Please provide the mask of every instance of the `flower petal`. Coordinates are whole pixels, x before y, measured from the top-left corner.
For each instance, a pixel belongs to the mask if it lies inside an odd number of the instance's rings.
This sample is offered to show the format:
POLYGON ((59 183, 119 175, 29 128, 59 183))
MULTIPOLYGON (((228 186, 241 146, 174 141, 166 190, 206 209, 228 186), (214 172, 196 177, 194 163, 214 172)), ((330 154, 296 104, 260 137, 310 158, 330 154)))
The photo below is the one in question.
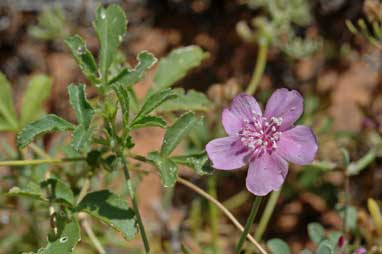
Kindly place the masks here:
POLYGON ((256 114, 262 115, 261 109, 256 100, 253 96, 250 96, 246 94, 242 93, 235 97, 232 102, 231 106, 229 109, 238 119, 245 120, 252 120, 253 116, 253 113, 258 113, 256 114))
POLYGON ((311 128, 306 127, 300 125, 293 128, 282 133, 281 137, 277 145, 276 153, 277 153, 286 160, 299 165, 304 165, 312 162, 315 156, 318 149, 317 140, 311 128))
POLYGON ((285 130, 290 128, 293 124, 301 115, 303 111, 303 97, 295 90, 288 91, 288 89, 283 88, 275 91, 270 98, 267 103, 266 108, 264 114, 267 118, 276 117, 281 117, 283 120, 281 125, 280 130, 285 130))
POLYGON ((246 180, 246 185, 248 190, 254 194, 258 196, 264 196, 273 190, 279 190, 283 183, 287 174, 288 170, 288 163, 278 155, 274 153, 270 156, 268 153, 264 153, 261 157, 257 159, 250 163, 248 172, 246 180))
POLYGON ((248 153, 246 148, 242 146, 240 141, 239 141, 238 137, 231 136, 229 137, 215 139, 209 142, 206 146, 206 151, 209 157, 212 162, 212 167, 216 169, 227 170, 237 169, 244 166, 246 163, 246 157, 248 153))
POLYGON ((242 129, 243 125, 243 121, 236 116, 232 111, 228 109, 224 109, 222 113, 222 123, 225 130, 229 135, 234 135, 236 134, 242 129))

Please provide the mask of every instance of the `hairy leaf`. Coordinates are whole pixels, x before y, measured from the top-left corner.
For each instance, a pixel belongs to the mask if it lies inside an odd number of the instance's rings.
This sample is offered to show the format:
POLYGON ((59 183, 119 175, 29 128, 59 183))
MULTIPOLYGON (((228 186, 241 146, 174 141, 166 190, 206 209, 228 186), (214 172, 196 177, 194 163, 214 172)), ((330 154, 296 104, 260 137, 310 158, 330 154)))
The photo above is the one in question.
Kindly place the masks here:
POLYGON ((65 40, 66 45, 68 46, 71 51, 71 52, 79 66, 86 78, 88 78, 92 83, 96 83, 98 72, 96 63, 94 58, 92 54, 88 49, 84 40, 79 35, 75 35, 70 37, 65 40))
POLYGON ((154 78, 154 82, 156 86, 155 90, 171 86, 176 82, 185 76, 189 70, 200 65, 203 60, 207 55, 200 47, 196 46, 187 46, 189 47, 184 47, 173 50, 169 55, 163 58, 159 61, 159 65, 158 69, 155 74, 154 78))
POLYGON ((55 202, 60 202, 65 203, 71 206, 74 204, 74 195, 71 189, 64 182, 57 178, 49 178, 41 183, 41 187, 46 188, 48 193, 48 199, 51 200, 55 202))
POLYGON ((102 221, 112 227, 116 230, 122 233, 123 237, 129 240, 133 239, 137 232, 136 222, 136 218, 133 210, 129 206, 127 202, 115 194, 107 190, 102 190, 100 191, 92 192, 87 194, 78 205, 76 209, 78 211, 82 211, 86 212, 102 221))
POLYGON ((9 82, 6 78, 4 74, 0 72, 0 131, 16 130, 18 129, 18 125, 17 116, 15 110, 13 106, 12 94, 11 87, 9 82))
POLYGON ((276 238, 274 239, 270 239, 272 240, 267 241, 267 247, 270 249, 271 253, 272 254, 290 254, 291 252, 289 247, 286 242, 280 239, 276 238))
POLYGON ((80 228, 77 220, 73 217, 68 218, 68 217, 59 215, 60 213, 56 216, 57 222, 56 221, 57 229, 57 235, 48 237, 48 245, 44 248, 42 248, 35 254, 59 254, 57 253, 66 254, 72 254, 74 249, 74 248, 81 239, 80 228))
POLYGON ((169 156, 171 153, 184 137, 191 131, 193 127, 201 121, 197 118, 194 113, 190 112, 186 112, 188 113, 183 114, 172 126, 168 128, 165 134, 163 142, 161 148, 161 154, 167 156, 169 156))
POLYGON ((17 138, 17 143, 20 148, 24 147, 33 141, 36 136, 50 132, 60 131, 64 131, 73 130, 74 128, 73 124, 53 114, 49 114, 41 119, 36 121, 29 124, 18 133, 17 138))
POLYGON ((129 95, 127 89, 126 89, 120 85, 116 84, 113 84, 112 87, 115 93, 116 94, 120 104, 122 112, 122 117, 123 127, 127 132, 127 128, 129 123, 130 112, 129 95))
POLYGON ((133 69, 125 69, 120 72, 110 83, 112 85, 116 85, 124 87, 129 87, 135 84, 141 80, 144 76, 145 72, 153 66, 157 61, 157 60, 154 55, 147 51, 143 51, 139 53, 137 57, 138 63, 133 69))
POLYGON ((131 125, 131 129, 134 129, 146 127, 158 127, 163 128, 165 127, 167 123, 166 122, 163 118, 155 116, 145 116, 134 122, 135 123, 131 125))
POLYGON ((160 175, 161 180, 164 187, 173 187, 176 181, 177 177, 178 169, 176 164, 170 159, 163 156, 157 152, 150 152, 152 153, 148 154, 148 159, 152 161, 158 170, 160 175))
POLYGON ((83 125, 82 124, 78 126, 77 126, 73 132, 71 145, 75 151, 86 153, 90 151, 93 135, 93 128, 87 128, 83 125))
POLYGON ((48 201, 44 196, 43 192, 42 192, 39 184, 30 181, 30 182, 27 183, 25 187, 12 187, 7 194, 11 196, 20 196, 30 198, 37 200, 44 201, 48 201))
POLYGON ((177 97, 171 100, 165 102, 155 111, 157 112, 180 111, 185 111, 189 110, 194 111, 207 111, 211 108, 212 104, 208 99, 203 93, 191 90, 186 93, 183 88, 177 88, 173 90, 176 93, 177 97))
POLYGON ((160 105, 167 100, 176 96, 173 91, 169 88, 167 88, 154 93, 148 97, 134 119, 132 125, 142 117, 147 115, 157 108, 160 105))
POLYGON ((85 85, 83 84, 76 85, 71 83, 68 87, 68 91, 70 103, 72 106, 75 112, 78 122, 86 128, 88 128, 90 124, 94 111, 93 109, 87 100, 86 97, 85 85))
POLYGON ((29 82, 28 87, 22 99, 21 114, 20 124, 22 128, 28 123, 37 119, 43 114, 43 107, 42 109, 43 104, 50 94, 52 82, 50 78, 44 75, 35 75, 29 82))
POLYGON ((178 156, 171 157, 171 161, 172 160, 176 163, 188 166, 189 167, 194 170, 197 174, 202 175, 206 175, 211 174, 212 170, 212 169, 209 164, 208 156, 207 156, 206 152, 203 151, 203 152, 195 154, 186 155, 178 156))
POLYGON ((100 45, 99 64, 103 80, 106 80, 109 68, 111 64, 119 46, 123 40, 126 32, 127 20, 124 12, 122 8, 115 4, 113 4, 106 8, 106 9, 101 6, 97 9, 96 18, 95 22, 93 24, 97 34, 100 45))

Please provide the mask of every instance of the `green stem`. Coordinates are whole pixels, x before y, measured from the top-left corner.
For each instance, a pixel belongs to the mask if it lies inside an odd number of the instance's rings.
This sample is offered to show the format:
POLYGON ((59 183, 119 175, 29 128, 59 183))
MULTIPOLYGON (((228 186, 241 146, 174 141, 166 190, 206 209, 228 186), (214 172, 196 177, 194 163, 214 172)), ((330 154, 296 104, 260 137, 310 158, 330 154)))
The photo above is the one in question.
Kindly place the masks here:
MULTIPOLYGON (((211 228, 212 241, 213 253, 217 254, 218 252, 219 254, 218 245, 218 211, 216 207, 210 202, 209 203, 209 213, 211 228)), ((217 197, 216 186, 216 175, 213 175, 208 177, 208 192, 211 196, 215 198, 217 197)))
POLYGON ((259 224, 255 233, 255 239, 258 241, 260 241, 267 227, 269 221, 276 205, 278 199, 281 192, 281 188, 280 190, 272 192, 270 197, 267 202, 265 209, 260 220, 259 224))
POLYGON ((0 161, 0 166, 24 166, 31 165, 50 164, 57 164, 69 162, 83 161, 87 159, 82 157, 77 157, 75 158, 68 158, 48 159, 28 160, 24 160, 4 161, 0 161))
POLYGON ((145 251, 146 254, 150 254, 150 248, 148 239, 145 230, 142 220, 139 210, 137 201, 132 184, 127 166, 126 161, 123 157, 121 157, 123 165, 123 170, 128 187, 128 192, 130 197, 132 201, 133 208, 135 212, 142 240, 144 245, 145 251))
POLYGON ((263 198, 259 196, 257 197, 256 197, 253 203, 249 216, 245 225, 244 230, 241 235, 238 243, 236 247, 236 252, 239 253, 240 253, 246 237, 249 231, 251 226, 252 226, 257 213, 259 207, 262 199, 263 198))
POLYGON ((246 90, 246 93, 251 95, 254 94, 257 88, 265 69, 266 62, 267 58, 268 44, 266 41, 261 41, 259 44, 259 51, 257 55, 257 58, 255 67, 253 75, 249 84, 246 90))

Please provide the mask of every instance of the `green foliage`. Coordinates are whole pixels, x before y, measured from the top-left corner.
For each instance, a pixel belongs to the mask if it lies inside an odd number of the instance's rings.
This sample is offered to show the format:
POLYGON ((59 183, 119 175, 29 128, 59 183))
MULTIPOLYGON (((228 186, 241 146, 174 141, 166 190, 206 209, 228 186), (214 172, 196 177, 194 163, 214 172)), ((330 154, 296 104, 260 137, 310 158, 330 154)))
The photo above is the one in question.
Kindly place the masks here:
POLYGON ((179 48, 174 50, 167 56, 163 58, 159 61, 159 66, 156 72, 154 77, 155 89, 161 89, 167 87, 169 87, 182 78, 186 75, 188 71, 200 65, 203 60, 208 56, 200 47, 196 46, 189 46, 187 47, 179 48))
POLYGON ((101 6, 97 8, 96 18, 93 24, 97 34, 100 45, 99 60, 100 71, 101 75, 101 79, 105 81, 107 80, 108 72, 110 66, 116 54, 118 48, 121 43, 122 42, 126 32, 127 21, 125 13, 121 7, 117 5, 113 4, 106 8, 106 9, 101 6))
POLYGON ((208 157, 205 151, 199 153, 187 155, 177 156, 171 157, 171 158, 175 163, 185 165, 194 170, 197 174, 202 175, 208 175, 212 173, 212 169, 209 162, 208 157))
POLYGON ((130 128, 133 129, 141 128, 146 127, 156 127, 165 128, 167 123, 166 122, 163 118, 155 116, 145 116, 143 117, 142 117, 133 123, 130 128))
POLYGON ((92 83, 96 83, 97 82, 97 78, 98 72, 97 65, 94 58, 92 54, 88 49, 85 42, 79 35, 75 35, 65 39, 65 42, 68 47, 86 78, 88 78, 92 83))
POLYGON ((173 187, 176 181, 177 177, 178 168, 176 164, 171 159, 167 158, 159 153, 157 152, 152 152, 148 155, 148 159, 152 161, 158 170, 160 175, 161 180, 164 187, 173 187))
POLYGON ((169 100, 163 103, 156 111, 157 112, 183 111, 191 110, 194 111, 207 111, 211 109, 212 103, 208 99, 203 93, 191 90, 186 93, 183 88, 177 88, 173 90, 176 94, 176 98, 172 100, 169 100))
POLYGON ((51 201, 61 203, 65 203, 70 206, 74 205, 74 195, 70 188, 64 182, 57 178, 49 178, 41 183, 41 187, 46 189, 48 194, 47 198, 51 201))
POLYGON ((180 142, 195 126, 195 125, 200 124, 200 119, 196 117, 194 113, 190 112, 186 112, 188 113, 183 114, 173 125, 168 128, 165 134, 161 148, 160 153, 165 156, 169 156, 175 148, 180 142))
POLYGON ((318 245, 324 238, 324 235, 325 231, 323 227, 318 223, 310 223, 308 226, 308 233, 310 238, 314 243, 318 245))
POLYGON ((57 235, 51 235, 48 239, 48 243, 46 247, 38 250, 37 254, 55 254, 59 253, 68 254, 72 254, 74 248, 81 239, 80 228, 77 220, 73 217, 65 215, 65 216, 59 215, 62 213, 57 213, 55 217, 56 219, 57 231, 57 235))
POLYGON ((31 143, 35 138, 36 136, 47 133, 52 132, 59 131, 63 131, 74 130, 74 125, 61 118, 52 114, 50 114, 39 120, 33 122, 29 124, 23 129, 21 131, 17 136, 17 143, 20 148, 24 147, 31 143))
POLYGON ((99 191, 93 192, 87 194, 81 201, 76 208, 76 211, 82 211, 87 213, 97 218, 113 228, 118 231, 122 233, 123 237, 129 240, 133 239, 137 232, 136 223, 136 218, 133 210, 129 207, 128 203, 121 198, 117 195, 107 190, 103 190, 99 191))
POLYGON ((322 241, 315 252, 315 254, 334 254, 334 249, 330 243, 329 241, 325 240, 326 241, 322 241))
POLYGON ((272 240, 267 241, 267 246, 270 250, 272 254, 290 254, 291 252, 287 243, 280 239, 276 238, 274 239, 270 239, 272 240))
POLYGON ((49 200, 44 197, 44 193, 42 191, 40 187, 37 183, 30 181, 24 186, 26 187, 16 187, 16 186, 11 188, 8 193, 9 196, 18 196, 25 197, 41 201, 43 201, 47 202, 49 200))
POLYGON ((6 131, 17 130, 18 126, 17 117, 13 104, 11 88, 9 81, 6 78, 4 74, 0 73, 0 131, 6 131))

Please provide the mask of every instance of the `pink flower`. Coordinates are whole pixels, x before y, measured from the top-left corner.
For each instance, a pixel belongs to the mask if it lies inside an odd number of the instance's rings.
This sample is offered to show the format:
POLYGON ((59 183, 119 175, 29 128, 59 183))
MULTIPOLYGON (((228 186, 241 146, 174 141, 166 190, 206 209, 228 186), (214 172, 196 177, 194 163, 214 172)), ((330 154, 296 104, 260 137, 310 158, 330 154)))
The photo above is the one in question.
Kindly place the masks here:
POLYGON ((222 114, 222 122, 228 137, 215 139, 209 142, 206 146, 206 150, 214 168, 222 170, 228 170, 237 169, 249 164, 249 166, 246 182, 247 189, 254 194, 260 196, 268 194, 271 190, 279 190, 284 181, 288 171, 288 161, 301 165, 307 164, 313 161, 317 150, 317 142, 314 134, 311 129, 305 126, 294 126, 293 124, 301 115, 303 111, 303 98, 297 91, 284 89, 278 89, 273 93, 266 106, 264 116, 254 97, 245 94, 241 94, 235 97, 230 108, 224 110, 222 114))

